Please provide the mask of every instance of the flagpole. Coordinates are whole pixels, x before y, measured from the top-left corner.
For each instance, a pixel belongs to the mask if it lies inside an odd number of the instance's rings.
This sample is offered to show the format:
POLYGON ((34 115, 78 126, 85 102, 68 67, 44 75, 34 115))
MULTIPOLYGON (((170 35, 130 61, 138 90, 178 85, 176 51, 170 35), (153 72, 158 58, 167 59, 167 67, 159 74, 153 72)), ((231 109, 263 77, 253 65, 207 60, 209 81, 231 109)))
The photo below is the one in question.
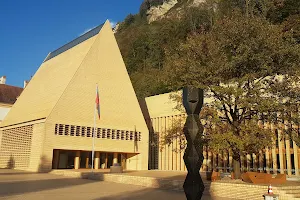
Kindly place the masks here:
MULTIPOLYGON (((92 147, 92 173, 94 169, 94 154, 95 142, 96 126, 96 106, 93 108, 95 108, 94 113, 94 126, 93 135, 92 135, 93 137, 92 142, 93 140, 92 147)), ((97 94, 98 84, 97 86, 96 84, 96 96, 97 94)))

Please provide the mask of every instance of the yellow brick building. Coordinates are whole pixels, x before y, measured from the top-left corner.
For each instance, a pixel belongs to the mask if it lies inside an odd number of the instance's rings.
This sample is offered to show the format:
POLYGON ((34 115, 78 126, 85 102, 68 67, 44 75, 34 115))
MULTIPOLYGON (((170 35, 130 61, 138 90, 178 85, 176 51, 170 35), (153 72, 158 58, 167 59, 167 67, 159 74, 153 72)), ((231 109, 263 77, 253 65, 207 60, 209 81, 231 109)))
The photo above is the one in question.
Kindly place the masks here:
MULTIPOLYGON (((170 99, 170 93, 147 97, 144 103, 141 104, 150 133, 149 143, 154 145, 150 145, 149 158, 149 169, 186 171, 183 159, 184 150, 180 152, 176 151, 179 147, 179 142, 177 138, 171 145, 164 145, 162 149, 158 146, 163 137, 165 132, 176 123, 185 123, 186 117, 186 113, 176 109, 177 103, 170 99)), ((300 151, 295 142, 288 139, 282 140, 280 134, 282 134, 279 129, 277 132, 278 139, 272 149, 267 149, 261 150, 259 154, 247 155, 241 158, 243 171, 259 171, 269 173, 285 173, 290 176, 294 175, 299 176, 300 172, 300 151)), ((225 152, 222 152, 215 154, 209 151, 208 147, 204 147, 203 151, 204 159, 201 171, 210 171, 218 169, 224 172, 229 172, 232 167, 232 159, 231 155, 225 152)), ((205 98, 203 103, 208 103, 212 101, 212 99, 205 98)), ((273 130, 276 131, 276 127, 272 126, 273 130)))
POLYGON ((138 170, 148 169, 148 137, 149 133, 146 124, 116 41, 108 21, 49 54, 0 125, 0 168, 9 167, 33 171, 46 171, 59 168, 89 168, 91 163, 92 137, 94 122, 95 97, 96 83, 99 87, 101 114, 101 120, 96 120, 95 143, 95 157, 94 164, 95 168, 108 168, 116 162, 120 163, 125 169, 138 170))

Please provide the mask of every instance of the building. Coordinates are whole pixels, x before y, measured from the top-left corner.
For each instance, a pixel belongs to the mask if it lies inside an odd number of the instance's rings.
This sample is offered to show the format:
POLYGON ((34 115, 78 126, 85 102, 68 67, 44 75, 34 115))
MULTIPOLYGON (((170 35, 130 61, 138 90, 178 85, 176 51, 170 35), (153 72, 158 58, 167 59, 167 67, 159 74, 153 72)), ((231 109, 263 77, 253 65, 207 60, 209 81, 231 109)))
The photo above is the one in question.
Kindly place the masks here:
POLYGON ((47 56, 3 121, 0 127, 0 168, 7 167, 32 171, 48 171, 52 169, 79 168, 89 168, 91 164, 92 138, 93 134, 96 91, 96 83, 99 87, 101 114, 101 119, 96 118, 95 143, 95 155, 94 164, 95 168, 108 168, 115 163, 120 163, 125 169, 136 170, 148 170, 148 130, 136 96, 112 30, 109 21, 99 26, 52 52, 47 56))
POLYGON ((2 76, 1 78, 0 76, 0 126, 2 121, 9 111, 15 102, 22 92, 23 90, 23 88, 7 85, 6 84, 6 76, 2 76))
MULTIPOLYGON (((183 159, 184 151, 176 151, 179 147, 179 142, 177 138, 171 145, 164 145, 162 149, 159 142, 163 139, 163 134, 175 123, 185 123, 186 117, 186 113, 173 108, 177 107, 177 103, 170 99, 170 93, 168 93, 145 98, 145 103, 141 103, 150 133, 149 143, 154 145, 150 145, 149 149, 149 169, 187 171, 183 159)), ((282 140, 280 138, 281 131, 277 130, 277 134, 278 138, 273 148, 261 150, 258 155, 251 155, 249 154, 241 158, 242 163, 241 167, 243 171, 257 171, 269 173, 285 173, 288 175, 294 175, 299 176, 300 172, 300 151, 295 142, 288 139, 282 140)), ((219 170, 229 172, 233 166, 232 165, 232 159, 231 155, 225 152, 221 152, 217 154, 210 152, 206 146, 203 150, 204 159, 201 171, 206 171, 219 170)), ((212 100, 205 98, 204 101, 206 103, 212 100)), ((273 126, 274 132, 277 128, 273 126)))
MULTIPOLYGON (((186 118, 185 112, 174 109, 177 104, 169 99, 170 93, 147 97, 144 101, 138 102, 108 20, 106 23, 95 28, 67 44, 48 54, 41 66, 29 82, 24 82, 24 89, 5 85, 5 77, 0 78, 0 117, 6 115, 0 126, 0 168, 8 167, 32 171, 48 171, 52 169, 81 168, 91 168, 91 158, 93 129, 94 125, 95 95, 96 83, 99 87, 101 118, 96 120, 95 141, 95 155, 94 164, 95 168, 108 168, 115 163, 120 163, 125 169, 136 170, 158 169, 162 170, 187 171, 183 159, 184 151, 177 151, 180 144, 178 140, 174 141, 171 145, 165 145, 161 150, 159 145, 165 131, 172 127, 176 123, 184 123, 186 118), (7 111, 10 106, 11 110, 7 111)), ((294 142, 289 140, 280 140, 280 133, 278 130, 278 140, 272 149, 262 149, 259 154, 247 155, 241 158, 243 171, 259 171, 269 173, 282 173, 299 176, 300 160, 300 150, 294 142)), ((201 171, 210 171, 214 170, 229 171, 232 167, 232 158, 229 153, 223 152, 216 154, 209 151, 208 147, 204 147, 203 151, 204 159, 201 171)), ((205 103, 212 100, 205 98, 205 103)))

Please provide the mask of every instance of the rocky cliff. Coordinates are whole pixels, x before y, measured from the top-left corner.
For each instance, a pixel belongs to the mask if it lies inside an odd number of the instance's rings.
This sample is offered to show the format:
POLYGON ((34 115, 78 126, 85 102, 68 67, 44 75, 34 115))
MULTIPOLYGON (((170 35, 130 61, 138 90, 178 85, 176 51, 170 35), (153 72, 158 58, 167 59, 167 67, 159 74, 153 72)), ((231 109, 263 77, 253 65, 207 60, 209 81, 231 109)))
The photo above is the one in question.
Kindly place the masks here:
POLYGON ((147 19, 149 23, 150 23, 159 19, 162 17, 172 8, 178 3, 178 0, 168 0, 170 1, 166 1, 162 4, 157 6, 153 6, 148 9, 147 12, 147 19))
POLYGON ((168 14, 171 9, 176 10, 176 13, 179 13, 180 9, 185 6, 197 6, 201 3, 205 2, 205 0, 145 0, 142 4, 140 8, 140 13, 145 14, 149 23, 155 21, 164 17, 168 14))

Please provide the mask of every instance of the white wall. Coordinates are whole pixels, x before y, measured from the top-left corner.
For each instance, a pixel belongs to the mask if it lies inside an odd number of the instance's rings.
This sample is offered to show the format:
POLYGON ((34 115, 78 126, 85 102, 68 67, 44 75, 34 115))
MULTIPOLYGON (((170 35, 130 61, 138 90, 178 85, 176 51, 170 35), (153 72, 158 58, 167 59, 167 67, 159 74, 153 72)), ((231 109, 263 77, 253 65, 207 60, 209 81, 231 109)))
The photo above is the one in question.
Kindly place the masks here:
POLYGON ((5 117, 9 111, 10 109, 11 108, 6 108, 0 107, 0 121, 2 121, 5 117))

